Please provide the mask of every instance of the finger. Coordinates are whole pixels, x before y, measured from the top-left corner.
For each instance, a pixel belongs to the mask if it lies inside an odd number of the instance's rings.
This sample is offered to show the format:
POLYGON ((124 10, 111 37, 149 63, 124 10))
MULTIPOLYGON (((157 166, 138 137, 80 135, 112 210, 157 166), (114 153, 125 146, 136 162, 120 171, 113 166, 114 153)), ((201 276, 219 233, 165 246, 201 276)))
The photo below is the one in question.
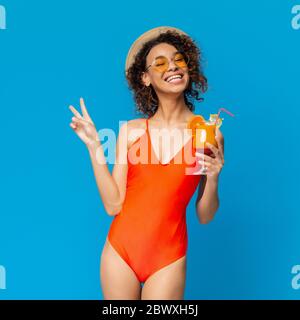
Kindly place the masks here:
POLYGON ((219 165, 215 162, 210 161, 212 160, 205 160, 204 158, 200 157, 201 158, 197 159, 198 163, 202 166, 211 167, 215 167, 213 166, 219 165))
POLYGON ((200 158, 206 161, 207 162, 211 163, 215 163, 216 161, 215 159, 210 156, 207 155, 202 153, 197 152, 194 154, 200 158))
POLYGON ((224 141, 221 141, 216 138, 217 144, 218 144, 218 148, 220 152, 221 155, 224 156, 224 141))
POLYGON ((220 129, 218 127, 216 130, 216 136, 215 136, 218 146, 218 147, 222 154, 224 154, 224 137, 220 129))
POLYGON ((212 151, 215 157, 219 157, 219 149, 213 145, 208 142, 206 142, 207 147, 212 151))
POLYGON ((218 150, 218 155, 216 157, 212 158, 211 156, 207 156, 206 161, 213 164, 213 165, 217 165, 217 166, 221 164, 219 163, 224 164, 224 159, 221 153, 218 150))
POLYGON ((216 158, 215 157, 214 153, 212 152, 208 153, 205 151, 200 149, 200 151, 196 151, 196 155, 204 155, 212 159, 216 158))
POLYGON ((88 121, 92 122, 92 120, 90 116, 89 115, 84 102, 83 98, 80 98, 80 103, 81 109, 84 119, 88 120, 88 121))
POLYGON ((72 117, 72 121, 79 124, 85 125, 89 123, 88 121, 82 118, 80 119, 76 117, 72 117))
POLYGON ((205 161, 204 162, 200 162, 201 160, 199 162, 199 164, 208 168, 208 169, 215 170, 217 167, 218 169, 219 164, 216 164, 205 161))
POLYGON ((74 131, 77 127, 74 123, 70 123, 70 127, 74 129, 74 131))
POLYGON ((204 158, 203 154, 200 154, 200 159, 198 161, 199 165, 204 166, 210 169, 215 170, 219 170, 217 169, 222 168, 223 164, 222 164, 218 161, 214 159, 209 157, 210 156, 206 156, 206 160, 204 160, 204 158))
POLYGON ((70 104, 69 108, 76 117, 81 119, 82 117, 80 113, 71 105, 70 104))

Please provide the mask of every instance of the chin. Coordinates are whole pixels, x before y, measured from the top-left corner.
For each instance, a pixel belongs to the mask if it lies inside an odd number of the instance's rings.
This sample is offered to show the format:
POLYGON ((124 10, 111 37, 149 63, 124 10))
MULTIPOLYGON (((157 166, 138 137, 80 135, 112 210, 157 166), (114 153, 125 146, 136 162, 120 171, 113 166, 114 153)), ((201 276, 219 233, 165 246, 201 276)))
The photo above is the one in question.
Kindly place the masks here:
POLYGON ((180 94, 178 93, 183 93, 185 89, 185 87, 180 87, 182 88, 177 88, 171 89, 165 92, 170 94, 174 93, 175 95, 175 93, 180 94))
POLYGON ((188 83, 182 83, 184 84, 180 84, 174 85, 166 84, 163 86, 161 86, 160 90, 165 93, 180 93, 184 92, 184 91, 187 87, 188 83))

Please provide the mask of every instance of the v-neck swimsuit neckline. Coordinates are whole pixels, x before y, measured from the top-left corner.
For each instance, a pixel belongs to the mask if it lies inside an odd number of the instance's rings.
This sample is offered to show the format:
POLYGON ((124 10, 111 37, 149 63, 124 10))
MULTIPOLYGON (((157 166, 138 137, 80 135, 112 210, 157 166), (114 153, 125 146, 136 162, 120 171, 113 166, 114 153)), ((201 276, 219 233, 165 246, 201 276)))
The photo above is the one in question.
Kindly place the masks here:
MULTIPOLYGON (((164 166, 170 165, 175 159, 188 145, 192 140, 193 138, 193 136, 190 137, 187 142, 183 144, 179 150, 165 163, 162 163, 159 159, 155 151, 153 146, 152 141, 150 134, 149 125, 149 119, 146 119, 146 132, 143 134, 147 134, 150 152, 151 155, 153 153, 154 156, 156 161, 161 165, 164 166)), ((162 151, 161 153, 163 153, 162 151)))

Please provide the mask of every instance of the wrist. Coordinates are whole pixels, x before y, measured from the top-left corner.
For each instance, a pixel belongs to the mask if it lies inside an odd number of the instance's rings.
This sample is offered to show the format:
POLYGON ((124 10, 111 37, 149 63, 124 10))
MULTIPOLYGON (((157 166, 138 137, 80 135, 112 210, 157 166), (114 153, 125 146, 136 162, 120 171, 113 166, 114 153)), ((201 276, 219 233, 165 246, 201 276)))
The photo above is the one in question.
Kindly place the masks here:
POLYGON ((212 176, 207 175, 207 182, 205 183, 212 185, 218 185, 219 175, 215 176, 216 175, 212 176))
POLYGON ((89 151, 93 151, 97 150, 98 147, 100 147, 100 141, 98 140, 91 140, 93 141, 89 141, 86 145, 86 146, 89 151))

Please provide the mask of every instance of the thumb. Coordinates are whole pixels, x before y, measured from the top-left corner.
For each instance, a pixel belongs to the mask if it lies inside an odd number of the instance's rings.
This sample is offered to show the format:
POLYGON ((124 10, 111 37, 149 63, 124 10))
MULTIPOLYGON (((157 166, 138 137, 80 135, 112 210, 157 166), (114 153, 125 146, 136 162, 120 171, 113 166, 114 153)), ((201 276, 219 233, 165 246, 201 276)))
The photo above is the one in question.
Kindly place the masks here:
POLYGON ((215 138, 217 142, 219 150, 223 151, 221 152, 224 153, 224 138, 222 133, 220 129, 218 128, 216 128, 216 133, 215 138))

